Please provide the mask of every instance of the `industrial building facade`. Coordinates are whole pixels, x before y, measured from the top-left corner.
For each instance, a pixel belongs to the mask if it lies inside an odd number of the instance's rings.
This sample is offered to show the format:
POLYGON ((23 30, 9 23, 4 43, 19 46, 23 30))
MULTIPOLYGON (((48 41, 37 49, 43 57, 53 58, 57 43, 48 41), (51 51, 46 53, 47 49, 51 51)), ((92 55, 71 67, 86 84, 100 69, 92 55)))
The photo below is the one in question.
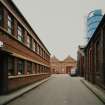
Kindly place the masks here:
POLYGON ((54 56, 50 58, 52 59, 50 61, 51 65, 51 73, 54 74, 69 74, 72 68, 76 68, 77 64, 76 66, 76 60, 69 56, 63 60, 61 61, 54 56))
MULTIPOLYGON (((82 63, 79 64, 79 62, 82 60, 78 58, 78 60, 77 60, 79 65, 77 66, 79 67, 81 66, 82 68, 82 65, 84 65, 83 74, 84 72, 83 76, 84 76, 86 80, 90 81, 92 83, 96 84, 101 87, 105 89, 105 15, 104 15, 100 23, 96 29, 96 30, 93 35, 90 39, 88 43, 84 49, 83 50, 83 51, 85 55, 83 57, 82 55, 80 56, 84 58, 84 63, 80 64, 82 63)), ((82 71, 81 68, 80 68, 80 71, 82 71)))
POLYGON ((45 78, 49 76, 50 76, 50 53, 31 27, 25 18, 13 2, 12 0, 0 0, 0 93, 6 93, 19 88, 26 85, 45 78))

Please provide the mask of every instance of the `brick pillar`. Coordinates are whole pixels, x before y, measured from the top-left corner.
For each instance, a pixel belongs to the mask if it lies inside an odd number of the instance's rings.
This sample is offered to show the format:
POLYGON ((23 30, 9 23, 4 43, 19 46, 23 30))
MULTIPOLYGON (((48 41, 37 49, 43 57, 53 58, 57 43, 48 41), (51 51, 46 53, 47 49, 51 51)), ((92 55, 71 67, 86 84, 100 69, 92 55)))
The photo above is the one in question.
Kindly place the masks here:
POLYGON ((102 29, 103 41, 103 68, 104 72, 103 70, 104 82, 104 86, 105 84, 105 24, 103 29, 102 29))
POLYGON ((102 77, 104 86, 105 88, 105 24, 103 29, 102 27, 101 29, 101 33, 102 39, 102 43, 103 55, 102 53, 103 57, 102 56, 103 60, 102 73, 102 77))
POLYGON ((84 76, 86 80, 86 75, 87 67, 86 62, 87 64, 87 55, 85 51, 84 60, 84 76))
POLYGON ((88 80, 88 50, 86 50, 85 59, 85 68, 86 70, 85 75, 86 75, 85 79, 88 80))
POLYGON ((89 48, 88 51, 88 81, 89 79, 90 75, 89 77, 90 65, 90 59, 89 52, 89 48))
POLYGON ((93 44, 92 51, 92 82, 95 83, 95 67, 94 62, 95 64, 94 59, 95 61, 94 57, 95 55, 94 50, 95 48, 93 44))
POLYGON ((92 75, 93 77, 92 72, 92 58, 93 60, 92 55, 92 47, 91 47, 89 52, 91 53, 89 53, 90 59, 90 72, 89 77, 90 75, 90 80, 92 83, 92 75))
POLYGON ((17 26, 18 28, 17 24, 17 20, 15 19, 14 19, 13 30, 13 34, 16 38, 17 36, 17 26))
POLYGON ((93 59, 94 64, 94 68, 93 66, 94 72, 93 71, 94 75, 94 84, 96 81, 96 43, 94 43, 94 51, 93 56, 94 54, 94 61, 93 59))
POLYGON ((3 17, 4 17, 3 22, 3 26, 7 31, 8 23, 8 13, 6 9, 4 9, 4 13, 3 17))

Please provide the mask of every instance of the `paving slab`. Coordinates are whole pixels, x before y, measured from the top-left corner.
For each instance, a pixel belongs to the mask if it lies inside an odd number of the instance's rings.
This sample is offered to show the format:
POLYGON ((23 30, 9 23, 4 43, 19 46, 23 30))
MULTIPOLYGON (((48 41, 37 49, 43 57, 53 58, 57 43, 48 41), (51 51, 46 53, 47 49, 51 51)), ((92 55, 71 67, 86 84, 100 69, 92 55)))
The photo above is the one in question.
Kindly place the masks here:
POLYGON ((89 82, 82 78, 81 77, 81 82, 89 89, 103 102, 105 105, 105 90, 96 85, 93 84, 89 82))

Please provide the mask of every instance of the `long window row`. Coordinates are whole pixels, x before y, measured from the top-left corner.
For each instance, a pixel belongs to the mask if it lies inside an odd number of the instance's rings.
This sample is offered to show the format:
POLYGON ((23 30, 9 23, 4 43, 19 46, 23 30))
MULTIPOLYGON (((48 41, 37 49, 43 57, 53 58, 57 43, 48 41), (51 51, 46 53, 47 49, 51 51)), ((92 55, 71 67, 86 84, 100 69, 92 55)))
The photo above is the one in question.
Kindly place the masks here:
MULTIPOLYGON (((7 13, 7 17, 4 18, 7 18, 7 32, 12 35, 15 36, 16 36, 17 40, 24 44, 29 48, 35 52, 43 58, 47 60, 51 59, 50 58, 50 57, 46 50, 43 49, 32 36, 28 33, 18 21, 8 12, 7 13)), ((3 10, 4 9, 0 8, 0 26, 3 26, 4 22, 3 24, 3 10)))
POLYGON ((3 10, 1 4, 0 5, 0 26, 4 25, 3 24, 3 10))
POLYGON ((49 73, 49 68, 45 66, 35 63, 24 60, 10 56, 8 56, 8 76, 17 75, 21 75, 25 74, 26 75, 32 74, 45 73, 49 73))

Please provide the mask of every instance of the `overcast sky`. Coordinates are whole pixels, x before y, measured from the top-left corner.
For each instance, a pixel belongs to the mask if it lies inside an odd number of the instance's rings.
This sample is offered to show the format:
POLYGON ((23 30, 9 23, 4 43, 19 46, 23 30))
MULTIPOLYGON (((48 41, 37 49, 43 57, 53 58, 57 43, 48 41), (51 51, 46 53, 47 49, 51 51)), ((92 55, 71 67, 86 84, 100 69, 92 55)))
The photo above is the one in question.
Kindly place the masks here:
POLYGON ((78 57, 77 56, 77 49, 78 45, 83 45, 85 41, 86 34, 85 30, 86 30, 85 22, 87 14, 91 11, 95 9, 102 9, 104 14, 105 12, 105 0, 13 0, 22 13, 26 18, 32 27, 38 35, 40 39, 41 39, 52 55, 54 55, 58 58, 62 60, 63 59, 68 55, 70 55, 74 58, 78 57))

